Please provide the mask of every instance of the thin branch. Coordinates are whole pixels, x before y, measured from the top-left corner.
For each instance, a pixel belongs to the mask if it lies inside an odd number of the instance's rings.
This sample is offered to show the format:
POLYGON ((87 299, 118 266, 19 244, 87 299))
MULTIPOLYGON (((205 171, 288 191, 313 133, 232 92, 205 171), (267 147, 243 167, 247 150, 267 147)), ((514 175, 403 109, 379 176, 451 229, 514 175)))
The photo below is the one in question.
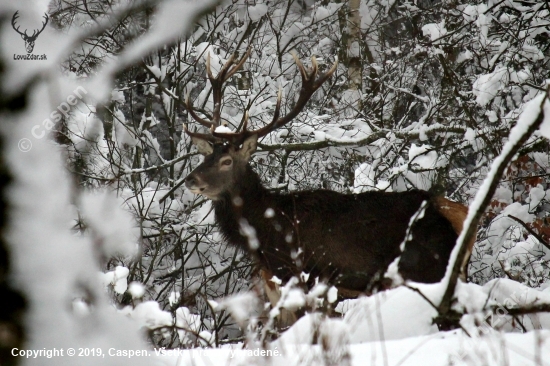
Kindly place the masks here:
MULTIPOLYGON (((258 146, 264 151, 272 151, 281 149, 288 151, 303 151, 316 150, 329 147, 358 147, 367 145, 390 134, 392 134, 399 138, 406 139, 414 139, 419 137, 421 132, 419 130, 407 131, 393 131, 389 129, 384 129, 375 132, 364 138, 358 139, 349 139, 343 140, 326 136, 325 140, 309 142, 286 144, 272 144, 268 145, 259 143, 258 146)), ((464 127, 452 126, 445 126, 440 124, 436 124, 423 129, 423 132, 428 136, 432 136, 441 133, 445 133, 464 134, 468 130, 464 127)))
POLYGON ((133 174, 138 174, 157 170, 172 166, 177 163, 181 161, 189 158, 193 156, 199 154, 197 153, 188 153, 190 154, 185 154, 172 160, 166 162, 160 165, 157 165, 146 168, 134 169, 125 169, 122 173, 126 175, 133 174))
POLYGON ((525 222, 518 218, 512 215, 506 215, 511 218, 517 222, 524 227, 526 231, 527 231, 532 235, 544 246, 548 249, 550 250, 550 245, 537 233, 525 223, 525 222))

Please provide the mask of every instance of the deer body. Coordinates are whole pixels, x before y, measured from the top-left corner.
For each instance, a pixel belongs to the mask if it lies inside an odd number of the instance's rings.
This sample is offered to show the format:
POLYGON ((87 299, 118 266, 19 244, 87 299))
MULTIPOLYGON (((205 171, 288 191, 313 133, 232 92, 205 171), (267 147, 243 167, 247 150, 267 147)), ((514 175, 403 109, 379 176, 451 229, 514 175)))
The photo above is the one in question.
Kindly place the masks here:
MULTIPOLYGON (((344 194, 327 190, 315 190, 281 194, 267 190, 249 164, 250 156, 256 151, 258 139, 288 123, 299 113, 311 96, 336 70, 336 64, 326 73, 317 78, 317 63, 312 57, 312 71, 308 73, 297 58, 296 62, 302 78, 302 86, 295 106, 284 116, 280 116, 281 92, 278 97, 273 120, 262 128, 253 131, 247 130, 248 114, 244 112, 241 131, 228 133, 215 131, 221 124, 222 84, 241 67, 251 51, 233 66, 234 54, 214 78, 207 57, 207 72, 213 91, 214 105, 213 116, 209 121, 197 115, 186 100, 188 111, 196 121, 210 130, 209 134, 186 131, 205 159, 185 180, 187 188, 212 200, 217 223, 228 242, 248 252, 258 263, 266 280, 273 274, 285 281, 303 271, 310 273, 309 286, 318 277, 338 286, 342 297, 353 297, 362 292, 369 291, 380 285, 379 280, 393 261, 400 256, 398 268, 402 278, 420 282, 431 283, 439 281, 444 275, 451 252, 461 231, 468 209, 457 203, 417 190, 406 192, 368 192, 357 194, 344 194), (410 225, 411 219, 416 214, 419 218, 410 225), (419 214, 425 201, 423 214, 419 214)), ((463 263, 463 279, 466 263, 463 263)))
MULTIPOLYGON (((437 282, 443 277, 451 251, 458 236, 449 220, 440 213, 437 200, 426 191, 412 191, 396 193, 368 192, 357 194, 344 194, 327 190, 315 190, 282 194, 272 192, 263 187, 257 175, 247 163, 229 190, 221 191, 213 201, 216 219, 226 240, 254 256, 261 268, 285 281, 302 270, 310 274, 310 280, 319 277, 347 291, 358 292, 369 291, 376 274, 383 275, 390 263, 400 254, 399 271, 404 278, 419 282, 430 283, 437 282), (399 247, 405 238, 410 219, 420 207, 423 201, 429 202, 423 218, 412 226, 412 239, 406 242, 405 249, 402 254, 399 247), (243 220, 255 230, 259 248, 251 248, 248 237, 243 234, 243 220), (301 252, 300 259, 296 260, 296 253, 301 252)), ((201 177, 200 166, 190 177, 201 177)))

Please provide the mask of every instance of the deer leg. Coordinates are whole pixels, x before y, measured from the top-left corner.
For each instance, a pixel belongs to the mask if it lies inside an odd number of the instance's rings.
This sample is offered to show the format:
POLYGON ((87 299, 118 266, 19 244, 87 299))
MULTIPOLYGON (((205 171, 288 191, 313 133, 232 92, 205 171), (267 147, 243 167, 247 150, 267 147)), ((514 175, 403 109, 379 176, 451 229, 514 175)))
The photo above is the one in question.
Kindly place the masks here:
MULTIPOLYGON (((278 285, 272 281, 273 274, 268 270, 263 269, 259 271, 264 282, 264 289, 267 297, 270 303, 272 308, 276 307, 281 297, 281 293, 278 285)), ((294 324, 297 320, 296 315, 292 312, 286 309, 281 309, 278 318, 278 324, 279 328, 285 328, 290 326, 294 324)))

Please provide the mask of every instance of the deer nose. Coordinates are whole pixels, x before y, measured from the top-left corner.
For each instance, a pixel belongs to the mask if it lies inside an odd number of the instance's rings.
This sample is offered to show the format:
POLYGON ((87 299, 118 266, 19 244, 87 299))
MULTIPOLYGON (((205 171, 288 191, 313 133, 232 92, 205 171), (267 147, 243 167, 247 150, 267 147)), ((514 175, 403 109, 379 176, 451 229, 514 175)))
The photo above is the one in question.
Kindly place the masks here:
POLYGON ((197 185, 197 179, 193 176, 190 175, 185 178, 185 185, 189 188, 191 188, 197 185))

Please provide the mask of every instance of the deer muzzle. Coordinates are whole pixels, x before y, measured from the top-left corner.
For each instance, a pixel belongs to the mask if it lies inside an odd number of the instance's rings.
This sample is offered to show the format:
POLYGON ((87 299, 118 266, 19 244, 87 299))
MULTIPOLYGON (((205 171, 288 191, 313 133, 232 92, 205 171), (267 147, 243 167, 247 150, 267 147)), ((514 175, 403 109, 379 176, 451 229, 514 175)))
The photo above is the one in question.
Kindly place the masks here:
POLYGON ((196 175, 192 174, 189 174, 185 179, 185 185, 192 193, 196 194, 200 194, 205 190, 207 185, 199 179, 196 175))

